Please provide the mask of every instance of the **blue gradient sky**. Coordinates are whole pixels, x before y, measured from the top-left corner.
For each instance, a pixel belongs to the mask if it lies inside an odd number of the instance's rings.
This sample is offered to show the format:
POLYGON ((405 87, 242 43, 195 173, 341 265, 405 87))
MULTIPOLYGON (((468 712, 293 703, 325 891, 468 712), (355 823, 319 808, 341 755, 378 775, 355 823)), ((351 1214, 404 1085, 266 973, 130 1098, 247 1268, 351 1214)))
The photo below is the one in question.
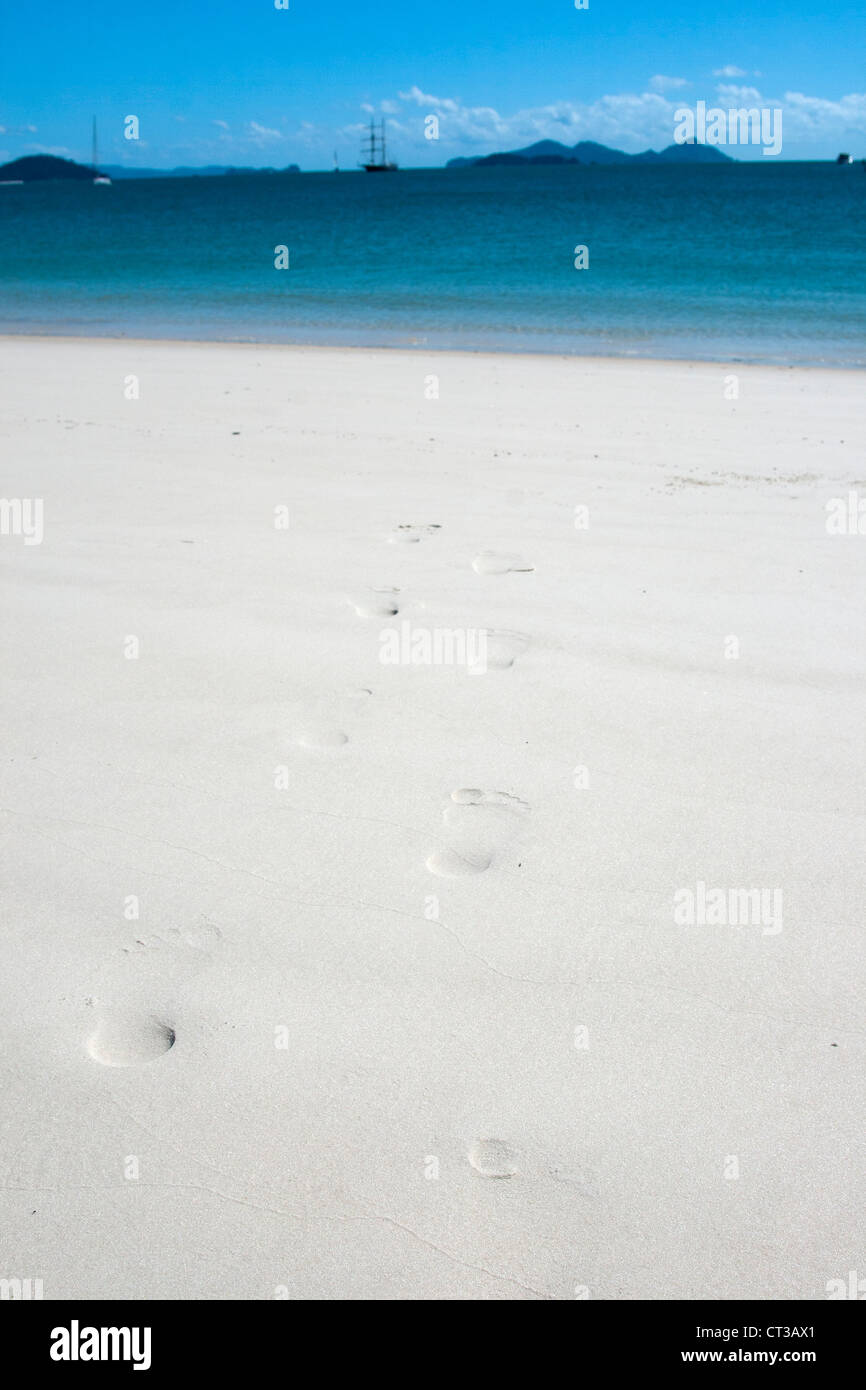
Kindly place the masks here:
MULTIPOLYGON (((392 154, 405 165, 440 164, 452 156, 518 146, 539 138, 595 139, 633 151, 672 143, 675 107, 703 99, 714 105, 781 105, 784 115, 783 158, 833 157, 841 148, 866 157, 866 5, 826 0, 819 6, 796 0, 731 0, 716 4, 681 0, 589 0, 589 10, 576 11, 572 0, 383 0, 372 6, 341 0, 292 0, 289 11, 276 10, 272 0, 149 0, 145 4, 87 0, 80 3, 4 5, 0 33, 0 158, 45 150, 87 159, 91 113, 99 118, 102 162, 163 166, 226 163, 330 167, 335 146, 345 167, 358 159, 358 128, 371 109, 388 115, 392 154), (123 139, 123 117, 139 116, 140 141, 123 139), (440 140, 424 139, 424 116, 439 115, 440 140)), ((759 148, 732 149, 738 157, 762 157, 759 148)))

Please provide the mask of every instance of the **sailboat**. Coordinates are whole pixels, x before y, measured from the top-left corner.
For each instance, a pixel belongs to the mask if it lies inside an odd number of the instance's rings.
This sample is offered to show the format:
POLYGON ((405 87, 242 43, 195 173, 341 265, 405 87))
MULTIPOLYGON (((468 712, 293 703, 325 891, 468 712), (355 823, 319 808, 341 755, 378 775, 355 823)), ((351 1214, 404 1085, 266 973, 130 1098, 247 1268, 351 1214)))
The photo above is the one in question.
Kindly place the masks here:
POLYGON ((366 149, 362 149, 362 162, 360 166, 367 172, 389 172, 396 171, 398 167, 396 163, 387 161, 385 127, 385 121, 382 117, 380 134, 377 135, 374 121, 371 117, 369 134, 365 138, 366 149))
POLYGON ((94 115, 92 129, 92 167, 94 172, 93 185, 111 185, 112 181, 110 177, 99 173, 98 162, 97 127, 96 118, 94 115))

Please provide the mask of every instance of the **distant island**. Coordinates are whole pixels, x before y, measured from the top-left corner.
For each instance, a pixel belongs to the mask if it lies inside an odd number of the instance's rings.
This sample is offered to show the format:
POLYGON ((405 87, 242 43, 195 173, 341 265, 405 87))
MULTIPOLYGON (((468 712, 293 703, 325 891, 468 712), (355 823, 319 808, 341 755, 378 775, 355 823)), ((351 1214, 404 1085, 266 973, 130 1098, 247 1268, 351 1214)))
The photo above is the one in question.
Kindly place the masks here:
POLYGON ((96 171, 91 167, 68 160, 49 155, 34 155, 21 157, 0 166, 0 182, 51 180, 61 179, 72 180, 93 180, 96 171))
MULTIPOLYGON (((737 162, 718 147, 700 143, 672 144, 658 152, 650 149, 635 155, 585 139, 571 147, 554 140, 542 140, 522 149, 494 153, 484 156, 462 156, 449 159, 444 167, 448 169, 490 166, 563 165, 687 165, 737 162)), ((300 166, 293 163, 283 168, 211 165, 207 166, 180 166, 169 169, 144 168, 127 165, 100 165, 99 172, 113 181, 122 180, 236 176, 270 176, 301 173, 300 166)), ((95 167, 47 154, 38 154, 21 157, 0 166, 0 183, 58 180, 92 180, 96 173, 95 167)), ((840 154, 834 162, 841 165, 859 163, 866 169, 866 160, 855 161, 850 154, 840 154)))
POLYGON ((672 144, 660 152, 650 150, 634 155, 591 141, 581 141, 571 147, 554 140, 542 140, 522 149, 477 157, 458 157, 447 161, 446 168, 492 165, 558 164, 589 164, 604 165, 732 162, 731 157, 716 147, 704 144, 672 144))
MULTIPOLYGON (((0 182, 24 182, 54 180, 92 180, 96 172, 92 166, 46 154, 38 154, 18 158, 0 166, 0 182)), ((283 169, 234 167, 230 166, 182 167, 166 170, 133 168, 129 166, 100 165, 100 173, 115 179, 158 178, 232 175, 269 175, 281 173, 297 173, 301 170, 296 163, 283 169)))
POLYGON ((302 172, 299 165, 291 164, 283 168, 235 166, 180 166, 170 169, 157 169, 110 165, 103 166, 105 172, 113 179, 165 178, 210 177, 229 175, 270 175, 302 172))

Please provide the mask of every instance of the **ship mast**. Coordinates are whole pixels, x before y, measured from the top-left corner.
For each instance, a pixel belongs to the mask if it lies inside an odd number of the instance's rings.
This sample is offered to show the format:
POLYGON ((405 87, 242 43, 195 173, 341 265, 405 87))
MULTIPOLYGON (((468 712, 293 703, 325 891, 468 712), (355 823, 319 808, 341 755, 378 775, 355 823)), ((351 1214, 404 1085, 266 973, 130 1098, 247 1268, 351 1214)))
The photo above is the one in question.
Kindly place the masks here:
POLYGON ((378 128, 375 117, 371 115, 369 125, 369 130, 362 141, 363 167, 371 172, 396 170, 397 165, 388 163, 387 152, 386 118, 381 116, 378 128))

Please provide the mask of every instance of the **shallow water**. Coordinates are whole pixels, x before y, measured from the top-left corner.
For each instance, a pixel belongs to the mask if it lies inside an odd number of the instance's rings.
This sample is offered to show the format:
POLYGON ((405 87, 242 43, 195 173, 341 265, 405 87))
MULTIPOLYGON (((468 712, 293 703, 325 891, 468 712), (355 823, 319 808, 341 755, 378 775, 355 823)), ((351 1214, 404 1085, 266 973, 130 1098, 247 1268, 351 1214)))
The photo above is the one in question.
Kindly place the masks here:
POLYGON ((108 188, 73 182, 0 187, 0 330, 10 331, 470 348, 866 366, 866 177, 861 167, 766 161, 707 167, 554 167, 402 171, 378 178, 356 173, 118 181, 108 188), (289 269, 275 269, 275 246, 289 247, 289 269), (577 245, 588 247, 589 268, 574 269, 577 245))

